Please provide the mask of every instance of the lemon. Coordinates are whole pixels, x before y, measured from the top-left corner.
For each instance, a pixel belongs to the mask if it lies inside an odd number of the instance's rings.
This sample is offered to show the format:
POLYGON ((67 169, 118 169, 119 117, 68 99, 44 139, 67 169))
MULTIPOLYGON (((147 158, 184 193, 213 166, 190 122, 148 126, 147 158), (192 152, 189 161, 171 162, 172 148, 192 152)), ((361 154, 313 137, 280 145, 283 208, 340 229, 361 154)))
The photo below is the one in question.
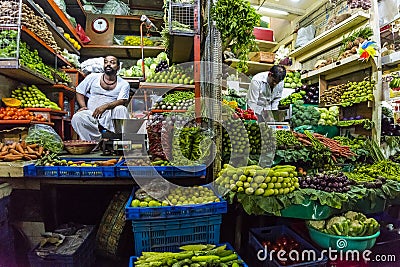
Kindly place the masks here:
POLYGON ((64 33, 64 38, 65 36, 68 40, 70 38, 70 34, 66 33, 64 33))
POLYGON ((131 206, 134 207, 139 207, 140 205, 140 201, 138 199, 134 199, 133 201, 132 199, 131 206))

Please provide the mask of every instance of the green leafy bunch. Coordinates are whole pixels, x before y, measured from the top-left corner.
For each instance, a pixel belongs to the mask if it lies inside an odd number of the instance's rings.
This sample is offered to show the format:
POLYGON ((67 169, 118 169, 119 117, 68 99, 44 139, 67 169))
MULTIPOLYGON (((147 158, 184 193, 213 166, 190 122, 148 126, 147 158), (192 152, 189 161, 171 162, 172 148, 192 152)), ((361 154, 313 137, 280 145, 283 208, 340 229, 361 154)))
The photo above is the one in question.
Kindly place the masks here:
POLYGON ((221 34, 223 51, 229 47, 240 61, 237 69, 246 72, 248 68, 245 61, 248 59, 248 54, 252 48, 256 47, 255 38, 253 31, 254 27, 260 24, 260 16, 253 7, 251 7, 249 2, 244 0, 220 0, 212 7, 212 17, 216 22, 216 26, 221 34))

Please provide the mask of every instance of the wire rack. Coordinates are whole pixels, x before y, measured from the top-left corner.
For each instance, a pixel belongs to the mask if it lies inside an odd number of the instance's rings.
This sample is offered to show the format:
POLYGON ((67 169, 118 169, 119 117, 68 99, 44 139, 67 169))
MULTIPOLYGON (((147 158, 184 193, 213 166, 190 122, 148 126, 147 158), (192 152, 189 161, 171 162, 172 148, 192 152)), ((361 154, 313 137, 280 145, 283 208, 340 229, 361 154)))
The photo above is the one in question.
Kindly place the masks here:
MULTIPOLYGON (((1 61, 5 60, 16 59, 19 57, 19 45, 20 35, 21 15, 22 0, 11 0, 7 1, 0 1, 0 8, 1 11, 0 16, 0 59, 1 61)), ((1 63, 0 67, 4 66, 1 63)))
POLYGON ((199 13, 200 9, 200 4, 199 0, 197 0, 192 3, 187 3, 187 1, 183 2, 171 1, 169 3, 168 22, 170 34, 177 35, 192 36, 199 33, 200 25, 200 17, 199 13))

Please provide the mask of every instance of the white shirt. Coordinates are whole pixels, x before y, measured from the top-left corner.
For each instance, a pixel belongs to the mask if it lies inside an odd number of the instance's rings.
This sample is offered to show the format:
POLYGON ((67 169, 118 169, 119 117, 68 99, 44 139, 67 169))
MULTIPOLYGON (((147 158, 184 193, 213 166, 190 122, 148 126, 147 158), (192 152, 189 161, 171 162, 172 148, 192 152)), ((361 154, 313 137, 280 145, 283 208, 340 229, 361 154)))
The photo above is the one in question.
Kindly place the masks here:
POLYGON ((129 83, 122 78, 117 75, 117 84, 115 88, 111 90, 106 90, 101 87, 100 83, 103 73, 90 73, 76 88, 76 92, 88 97, 87 109, 94 111, 98 107, 105 104, 113 102, 117 100, 124 99, 129 99, 130 86, 129 83))
POLYGON ((268 77, 269 71, 265 71, 267 72, 262 72, 255 75, 252 80, 247 94, 247 103, 248 107, 252 109, 256 114, 261 115, 263 111, 268 110, 277 110, 278 108, 279 102, 282 96, 283 89, 284 85, 284 81, 283 80, 277 84, 273 90, 271 90, 270 86, 267 81, 268 77))

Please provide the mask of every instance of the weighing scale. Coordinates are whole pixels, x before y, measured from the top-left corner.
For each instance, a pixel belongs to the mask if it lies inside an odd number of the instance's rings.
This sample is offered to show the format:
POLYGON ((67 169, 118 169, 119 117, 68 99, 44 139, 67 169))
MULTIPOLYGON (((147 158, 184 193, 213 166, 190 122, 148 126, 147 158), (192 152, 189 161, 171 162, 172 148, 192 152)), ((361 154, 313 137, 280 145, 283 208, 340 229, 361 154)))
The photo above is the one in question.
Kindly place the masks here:
POLYGON ((268 127, 269 127, 274 130, 276 131, 277 130, 283 130, 290 131, 290 126, 289 122, 267 122, 268 127))

